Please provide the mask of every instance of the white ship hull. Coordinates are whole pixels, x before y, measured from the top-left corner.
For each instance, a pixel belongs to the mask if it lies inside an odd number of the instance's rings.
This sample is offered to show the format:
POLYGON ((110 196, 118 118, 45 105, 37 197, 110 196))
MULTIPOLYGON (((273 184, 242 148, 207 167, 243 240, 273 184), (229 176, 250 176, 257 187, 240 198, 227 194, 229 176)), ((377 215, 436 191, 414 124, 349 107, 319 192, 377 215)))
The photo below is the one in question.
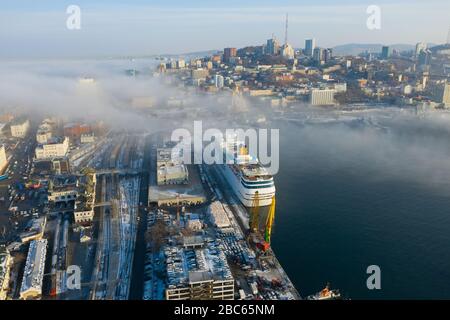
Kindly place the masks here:
POLYGON ((258 185, 245 187, 242 181, 241 177, 234 172, 229 165, 219 165, 220 170, 230 186, 234 193, 240 201, 245 207, 252 207, 256 192, 258 192, 259 206, 268 206, 272 204, 272 199, 275 194, 275 187, 273 181, 274 180, 258 182, 258 185))

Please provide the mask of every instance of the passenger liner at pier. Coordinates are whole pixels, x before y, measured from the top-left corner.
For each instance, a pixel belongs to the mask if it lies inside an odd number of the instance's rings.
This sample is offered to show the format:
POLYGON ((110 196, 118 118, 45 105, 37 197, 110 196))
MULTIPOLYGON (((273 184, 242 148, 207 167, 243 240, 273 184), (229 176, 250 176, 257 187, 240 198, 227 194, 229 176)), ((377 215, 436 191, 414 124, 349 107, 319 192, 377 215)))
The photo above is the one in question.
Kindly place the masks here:
POLYGON ((227 143, 223 143, 222 146, 224 153, 229 155, 228 159, 232 159, 233 163, 224 164, 219 166, 225 178, 235 194, 245 207, 253 207, 256 191, 258 194, 259 202, 259 206, 266 206, 271 205, 273 196, 275 195, 275 186, 273 177, 265 168, 261 166, 257 158, 253 158, 248 152, 247 146, 234 140, 231 144, 227 139, 227 143))

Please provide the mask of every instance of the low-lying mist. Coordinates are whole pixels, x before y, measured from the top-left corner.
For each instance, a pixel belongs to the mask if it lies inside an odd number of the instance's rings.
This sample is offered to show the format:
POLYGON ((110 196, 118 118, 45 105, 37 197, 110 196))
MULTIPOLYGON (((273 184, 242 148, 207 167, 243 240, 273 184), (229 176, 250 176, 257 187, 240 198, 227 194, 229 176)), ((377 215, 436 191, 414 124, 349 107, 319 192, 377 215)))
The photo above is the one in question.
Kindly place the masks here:
MULTIPOLYGON (((436 112, 420 116, 412 112, 399 112, 393 109, 391 116, 378 118, 367 116, 372 121, 362 121, 358 116, 354 121, 336 122, 332 124, 305 124, 301 126, 290 124, 281 130, 282 142, 280 149, 282 158, 284 153, 295 153, 302 170, 309 170, 318 174, 333 174, 339 171, 350 178, 357 176, 359 180, 362 174, 368 182, 387 181, 408 181, 436 189, 449 194, 450 178, 450 115, 436 112)), ((279 170, 283 171, 283 159, 279 170)))
MULTIPOLYGON (((280 119, 295 117, 296 112, 283 114, 275 113, 277 120, 271 118, 274 113, 257 103, 245 101, 246 109, 236 110, 231 105, 231 93, 225 93, 221 96, 214 94, 196 94, 193 88, 165 84, 160 77, 151 77, 158 61, 153 59, 119 60, 38 61, 0 62, 0 108, 5 111, 56 116, 69 120, 76 119, 95 121, 100 120, 114 128, 153 132, 162 130, 167 131, 181 127, 192 128, 193 120, 202 120, 204 127, 238 128, 246 116, 264 115, 268 122, 259 125, 280 129, 281 140, 280 149, 281 158, 287 153, 293 153, 300 157, 299 163, 315 171, 334 170, 345 170, 349 175, 357 166, 363 166, 369 180, 386 179, 416 181, 446 190, 450 180, 450 114, 442 111, 418 115, 412 110, 396 108, 387 108, 381 112, 344 112, 333 110, 323 110, 306 106, 295 106, 288 109, 302 112, 303 116, 319 118, 330 117, 337 121, 320 124, 310 124, 306 121, 299 125, 280 119), (155 112, 150 108, 144 113, 131 107, 131 100, 136 97, 152 97, 156 100, 155 112), (163 104, 171 97, 182 99, 187 102, 182 106, 168 106, 163 104), (133 78, 125 73, 127 69, 139 70, 139 75, 133 78), (94 78, 94 83, 78 81, 83 78, 94 78)), ((280 170, 283 170, 283 159, 281 159, 280 170)))
POLYGON ((230 116, 231 93, 225 93, 221 99, 213 95, 199 94, 191 87, 182 87, 164 83, 168 80, 152 76, 158 61, 150 58, 139 60, 128 59, 118 60, 69 60, 17 62, 12 61, 0 63, 0 107, 5 111, 15 111, 27 114, 32 113, 61 117, 65 119, 80 119, 90 121, 102 120, 113 128, 145 131, 150 132, 174 129, 184 125, 192 125, 193 119, 205 121, 209 125, 223 125, 230 116), (141 97, 154 99, 154 105, 145 110, 132 107, 132 99, 141 97), (169 99, 183 100, 183 106, 166 106, 169 99), (138 70, 138 76, 131 76, 126 73, 127 70, 138 70), (80 81, 85 78, 92 78, 96 82, 80 81))

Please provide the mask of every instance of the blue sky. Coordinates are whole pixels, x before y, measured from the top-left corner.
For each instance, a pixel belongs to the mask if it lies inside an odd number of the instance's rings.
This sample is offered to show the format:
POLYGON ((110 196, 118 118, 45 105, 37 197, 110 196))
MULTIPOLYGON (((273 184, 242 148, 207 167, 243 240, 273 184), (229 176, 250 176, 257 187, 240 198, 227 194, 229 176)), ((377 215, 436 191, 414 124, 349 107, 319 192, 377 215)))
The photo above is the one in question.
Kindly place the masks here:
POLYGON ((445 41, 450 24, 450 0, 422 0, 364 1, 347 0, 337 1, 327 0, 305 1, 282 0, 278 1, 261 0, 257 1, 214 1, 199 0, 195 1, 103 0, 1 0, 0 9, 0 58, 77 57, 156 54, 167 53, 180 53, 222 48, 228 46, 260 45, 273 34, 280 39, 284 39, 284 16, 289 12, 289 42, 296 47, 303 47, 305 37, 315 37, 318 45, 328 47, 348 43, 415 43, 421 41, 440 43, 445 41), (67 30, 66 25, 66 7, 72 3, 81 7, 81 30, 67 30), (366 9, 371 3, 381 7, 381 30, 368 30, 366 26, 367 15, 366 9))

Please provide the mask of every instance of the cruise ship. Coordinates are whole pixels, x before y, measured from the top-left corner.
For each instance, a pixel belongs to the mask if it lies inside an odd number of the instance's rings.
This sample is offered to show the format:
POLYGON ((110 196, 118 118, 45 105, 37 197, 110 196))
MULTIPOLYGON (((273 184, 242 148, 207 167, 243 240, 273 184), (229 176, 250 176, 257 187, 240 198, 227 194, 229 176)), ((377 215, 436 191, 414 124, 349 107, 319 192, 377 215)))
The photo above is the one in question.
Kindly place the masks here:
POLYGON ((223 149, 225 153, 232 154, 228 159, 233 159, 233 163, 224 164, 219 166, 223 174, 234 193, 245 207, 250 207, 254 206, 255 194, 258 193, 259 202, 259 206, 268 206, 272 204, 272 200, 275 193, 275 186, 273 176, 259 163, 258 159, 249 155, 248 150, 245 144, 234 141, 233 143, 223 144, 223 149))

